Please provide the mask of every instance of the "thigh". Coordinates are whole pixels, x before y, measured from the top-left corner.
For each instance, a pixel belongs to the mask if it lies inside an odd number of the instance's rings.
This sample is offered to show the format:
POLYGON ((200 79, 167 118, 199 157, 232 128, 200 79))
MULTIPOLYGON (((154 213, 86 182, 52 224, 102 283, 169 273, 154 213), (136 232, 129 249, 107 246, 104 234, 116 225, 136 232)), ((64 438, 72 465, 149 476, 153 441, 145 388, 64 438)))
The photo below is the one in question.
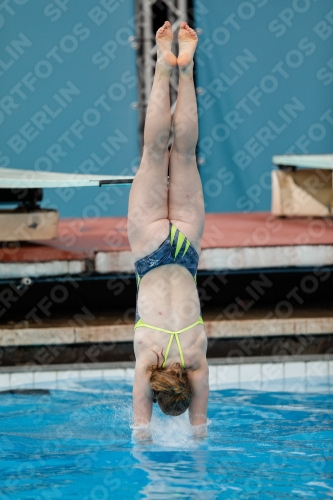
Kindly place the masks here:
POLYGON ((169 220, 176 225, 180 231, 181 230, 199 252, 200 244, 203 232, 205 217, 202 185, 196 161, 196 157, 193 155, 189 156, 180 154, 171 148, 169 163, 169 173, 170 177, 169 192, 169 220))
POLYGON ((132 251, 136 260, 145 256, 153 251, 164 241, 167 236, 169 231, 168 208, 168 180, 167 176, 168 170, 169 154, 167 150, 164 155, 155 156, 144 150, 141 162, 140 167, 135 177, 130 191, 128 213, 128 236, 132 251))

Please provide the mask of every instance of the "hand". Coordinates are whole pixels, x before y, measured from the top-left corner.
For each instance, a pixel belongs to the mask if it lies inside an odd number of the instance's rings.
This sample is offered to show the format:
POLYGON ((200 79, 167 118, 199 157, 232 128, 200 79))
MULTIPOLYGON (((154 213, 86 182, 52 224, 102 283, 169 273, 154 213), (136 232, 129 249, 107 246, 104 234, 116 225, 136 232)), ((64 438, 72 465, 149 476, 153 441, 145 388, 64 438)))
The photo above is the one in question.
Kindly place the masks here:
POLYGON ((198 439, 200 439, 208 437, 207 426, 206 422, 205 424, 197 425, 191 425, 193 438, 198 439))
POLYGON ((138 425, 134 427, 133 428, 133 435, 137 441, 148 441, 152 442, 152 437, 151 433, 150 426, 149 424, 145 424, 141 425, 138 425))

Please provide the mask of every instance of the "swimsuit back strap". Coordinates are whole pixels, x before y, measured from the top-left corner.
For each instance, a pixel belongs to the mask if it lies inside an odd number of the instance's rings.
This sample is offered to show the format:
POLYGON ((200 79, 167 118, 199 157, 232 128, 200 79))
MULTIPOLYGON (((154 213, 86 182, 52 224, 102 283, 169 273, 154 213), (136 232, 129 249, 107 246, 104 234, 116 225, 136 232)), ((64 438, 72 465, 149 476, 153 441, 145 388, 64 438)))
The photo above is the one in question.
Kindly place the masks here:
POLYGON ((140 318, 135 325, 134 328, 135 329, 139 327, 144 327, 171 334, 175 332, 172 332, 172 331, 150 325, 146 323, 140 318))
POLYGON ((185 363, 181 346, 179 338, 178 333, 176 333, 173 335, 176 339, 176 340, 178 347, 181 360, 181 364, 184 369, 185 367, 185 363))
POLYGON ((172 331, 161 328, 146 324, 141 318, 138 321, 133 328, 135 329, 139 327, 145 327, 159 331, 161 331, 169 334, 170 336, 163 362, 161 367, 164 369, 174 337, 176 338, 177 345, 178 347, 181 360, 182 368, 186 368, 183 354, 180 342, 178 335, 183 332, 186 331, 199 324, 203 324, 203 320, 201 315, 198 320, 194 323, 180 330, 174 332, 172 331))
POLYGON ((204 324, 202 317, 200 316, 198 320, 194 323, 190 325, 189 326, 177 331, 172 331, 161 328, 151 325, 147 324, 140 318, 135 325, 134 328, 135 329, 139 327, 144 327, 164 332, 170 334, 179 334, 190 329, 195 326, 199 324, 204 324))
POLYGON ((163 362, 161 367, 164 368, 168 357, 169 353, 173 340, 174 336, 178 337, 177 336, 175 333, 170 333, 170 337, 165 354, 163 362))

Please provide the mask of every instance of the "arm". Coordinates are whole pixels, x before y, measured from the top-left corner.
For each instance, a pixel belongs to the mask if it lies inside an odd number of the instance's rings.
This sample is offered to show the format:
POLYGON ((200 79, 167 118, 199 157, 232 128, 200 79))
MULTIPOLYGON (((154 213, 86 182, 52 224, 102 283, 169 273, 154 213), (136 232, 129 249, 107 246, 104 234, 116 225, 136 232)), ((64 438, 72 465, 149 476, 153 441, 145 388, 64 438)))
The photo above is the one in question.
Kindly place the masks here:
POLYGON ((209 375, 208 364, 205 356, 200 363, 198 368, 192 371, 188 371, 188 376, 192 389, 192 400, 189 409, 189 416, 190 422, 193 427, 193 433, 197 436, 206 435, 207 414, 207 410, 209 391, 209 375))
POLYGON ((137 363, 135 369, 133 392, 134 420, 134 431, 136 439, 142 440, 151 439, 151 436, 149 426, 152 414, 152 393, 149 381, 149 373, 147 373, 147 369, 141 363, 137 363))

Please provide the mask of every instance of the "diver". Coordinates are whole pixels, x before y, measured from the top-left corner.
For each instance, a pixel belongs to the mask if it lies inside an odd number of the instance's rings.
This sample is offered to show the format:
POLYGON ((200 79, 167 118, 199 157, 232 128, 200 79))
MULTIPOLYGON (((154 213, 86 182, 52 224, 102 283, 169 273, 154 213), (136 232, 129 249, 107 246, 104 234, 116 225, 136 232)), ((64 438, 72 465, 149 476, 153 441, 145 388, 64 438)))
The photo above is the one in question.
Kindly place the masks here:
POLYGON ((171 51, 173 36, 171 25, 167 20, 156 33, 157 59, 153 84, 147 108, 144 132, 144 144, 141 162, 130 191, 128 216, 128 235, 134 261, 137 284, 137 302, 134 343, 136 361, 133 393, 134 415, 134 428, 139 439, 150 438, 149 425, 152 414, 152 405, 155 401, 166 415, 177 416, 188 410, 190 422, 194 435, 206 435, 207 405, 209 392, 207 352, 207 339, 202 318, 196 282, 196 276, 205 217, 202 186, 196 161, 196 146, 198 139, 198 117, 193 75, 193 58, 198 40, 196 32, 185 22, 181 23, 178 36, 179 53, 177 58, 171 51), (170 98, 169 90, 170 74, 177 64, 179 69, 178 97, 173 118, 173 140, 170 152, 168 146, 171 123, 170 98))

